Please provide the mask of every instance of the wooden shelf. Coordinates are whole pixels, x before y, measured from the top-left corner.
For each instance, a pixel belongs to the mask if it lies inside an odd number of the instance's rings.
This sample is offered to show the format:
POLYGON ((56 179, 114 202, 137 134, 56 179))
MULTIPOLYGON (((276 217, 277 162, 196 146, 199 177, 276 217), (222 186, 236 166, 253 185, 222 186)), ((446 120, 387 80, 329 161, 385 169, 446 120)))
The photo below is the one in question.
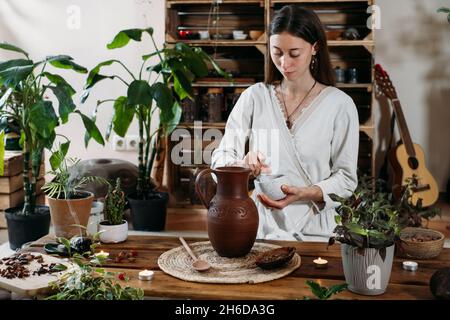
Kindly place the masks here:
MULTIPOLYGON (((170 0, 166 1, 167 8, 168 7, 172 5, 183 4, 181 5, 190 4, 207 4, 211 5, 212 4, 212 0, 170 0)), ((265 2, 262 0, 222 0, 222 4, 260 4, 261 2, 265 2)))
POLYGON ((359 129, 365 133, 372 139, 373 139, 375 130, 375 127, 373 126, 364 125, 360 125, 359 129))
POLYGON ((285 4, 294 3, 327 3, 346 2, 361 2, 370 3, 373 1, 371 0, 272 0, 270 1, 272 4, 281 3, 285 4))
MULTIPOLYGON (((217 128, 221 129, 225 128, 226 122, 220 122, 214 123, 202 122, 201 128, 203 129, 217 128)), ((179 123, 177 127, 180 128, 200 128, 195 126, 194 123, 179 123)))
MULTIPOLYGON (((360 145, 365 151, 361 158, 367 171, 375 175, 377 147, 374 141, 378 130, 374 125, 374 90, 372 81, 375 47, 374 32, 365 28, 368 16, 367 7, 375 3, 375 0, 224 0, 219 3, 222 24, 220 30, 221 34, 230 34, 233 29, 252 30, 267 30, 274 13, 285 4, 296 3, 312 10, 319 16, 328 34, 327 44, 330 48, 330 57, 333 61, 333 67, 338 66, 343 69, 356 68, 358 72, 358 79, 363 83, 337 83, 336 87, 350 95, 358 109, 359 121, 359 131, 362 138, 360 145), (359 40, 344 40, 342 32, 351 27, 356 28, 360 34, 359 40)), ((214 52, 219 65, 226 70, 247 78, 234 83, 207 77, 203 80, 192 84, 201 94, 207 88, 220 87, 224 88, 246 88, 258 82, 268 80, 271 70, 269 48, 269 39, 267 33, 255 40, 249 38, 245 40, 223 39, 194 40, 178 39, 179 28, 191 29, 195 31, 206 28, 213 0, 166 0, 167 11, 165 40, 169 47, 178 42, 182 42, 192 46, 202 46, 207 53, 214 52)), ((181 178, 185 178, 186 171, 200 167, 196 165, 174 165, 169 175, 174 177, 172 184, 178 192, 183 192, 180 200, 188 198, 184 196, 185 189, 177 184, 181 178)), ((201 128, 202 132, 208 129, 225 130, 226 121, 213 123, 201 122, 201 126, 194 126, 194 123, 180 123, 177 128, 184 128, 191 132, 201 128)), ((182 201, 175 206, 192 208, 191 203, 182 201)), ((232 92, 234 89, 226 89, 223 91, 232 92)))
POLYGON ((356 84, 348 83, 336 83, 336 87, 346 89, 346 88, 351 89, 365 89, 369 92, 372 92, 373 88, 373 85, 370 83, 354 83, 356 84))
POLYGON ((266 41, 241 40, 186 40, 181 39, 174 41, 175 40, 166 41, 170 44, 174 44, 178 42, 182 42, 190 45, 199 46, 247 46, 266 45, 266 41))
POLYGON ((328 46, 374 46, 374 41, 372 40, 328 40, 327 42, 328 46))

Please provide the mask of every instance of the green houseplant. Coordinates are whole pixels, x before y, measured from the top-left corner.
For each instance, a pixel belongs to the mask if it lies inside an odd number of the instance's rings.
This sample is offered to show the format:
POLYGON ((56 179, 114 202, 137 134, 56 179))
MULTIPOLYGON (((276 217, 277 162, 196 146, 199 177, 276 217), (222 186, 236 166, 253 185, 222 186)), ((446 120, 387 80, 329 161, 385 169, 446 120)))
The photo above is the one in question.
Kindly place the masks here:
POLYGON ((127 91, 126 96, 116 96, 109 99, 97 102, 97 106, 107 102, 113 102, 114 114, 106 135, 108 140, 111 130, 121 137, 125 136, 132 121, 136 117, 139 127, 138 168, 139 172, 136 193, 128 196, 130 204, 134 230, 164 230, 168 193, 158 192, 151 188, 150 174, 156 157, 160 159, 165 156, 161 146, 163 141, 174 129, 180 121, 181 114, 180 101, 186 98, 192 98, 193 94, 192 83, 196 77, 205 77, 208 72, 207 62, 211 63, 219 74, 227 76, 201 48, 192 48, 183 43, 176 43, 173 48, 157 48, 153 35, 153 28, 146 29, 130 29, 120 31, 107 46, 108 49, 122 48, 128 44, 130 40, 141 41, 143 34, 149 35, 156 51, 142 57, 142 63, 139 72, 134 73, 119 60, 108 60, 100 63, 90 71, 85 86, 86 90, 82 101, 86 101, 90 91, 98 82, 107 79, 117 79, 123 83, 127 91), (119 64, 129 76, 127 80, 116 74, 110 75, 100 74, 101 68, 113 64, 119 64), (155 112, 159 113, 159 119, 157 129, 151 132, 153 116, 155 112), (157 58, 158 62, 150 65, 151 58, 157 58))
MULTIPOLYGON (((99 267, 106 261, 100 256, 94 254, 94 248, 97 244, 93 244, 83 252, 76 252, 71 254, 75 267, 68 271, 61 277, 57 280, 51 283, 51 287, 54 293, 46 298, 48 300, 142 300, 144 297, 143 289, 126 286, 122 286, 118 281, 128 281, 124 273, 116 274, 99 267), (85 259, 89 256, 93 258, 90 261, 85 259)), ((72 249, 71 243, 72 241, 65 238, 59 238, 66 248, 66 251, 70 253, 72 249)), ((61 266, 60 270, 65 270, 66 266, 61 266)))
MULTIPOLYGON (((75 63, 71 57, 66 55, 49 56, 41 60, 34 61, 30 58, 28 53, 19 47, 5 43, 0 43, 0 49, 17 53, 21 57, 0 62, 0 84, 2 95, 0 99, 0 117, 7 117, 18 124, 20 132, 20 141, 22 148, 24 162, 23 163, 24 205, 19 208, 12 208, 5 210, 8 227, 10 245, 12 249, 19 248, 22 244, 36 239, 48 233, 50 220, 48 207, 36 205, 36 183, 41 174, 40 169, 44 149, 50 150, 56 137, 56 128, 61 124, 67 123, 71 114, 78 114, 81 118, 89 136, 98 142, 104 144, 101 134, 93 121, 77 109, 72 98, 76 92, 63 77, 57 74, 47 71, 47 67, 51 66, 56 68, 72 70, 79 73, 87 73, 87 69, 75 63), (52 92, 59 104, 57 110, 48 96, 52 92)), ((3 157, 0 157, 0 167, 3 171, 3 157)), ((0 153, 3 154, 4 144, 0 144, 0 153)))
POLYGON ((358 187, 349 198, 343 198, 334 194, 330 194, 331 199, 340 203, 335 217, 337 225, 334 231, 336 235, 330 238, 329 245, 333 244, 337 239, 341 244, 341 252, 345 276, 349 291, 361 294, 370 295, 376 295, 384 293, 390 277, 394 253, 394 244, 398 239, 400 229, 398 223, 398 213, 392 201, 394 195, 382 191, 380 182, 364 176, 360 178, 358 187))
POLYGON ((422 207, 422 201, 419 197, 415 205, 411 202, 413 192, 412 189, 418 185, 418 181, 417 176, 413 175, 414 176, 406 179, 406 184, 398 187, 401 188, 401 196, 397 204, 396 204, 399 217, 399 224, 402 229, 408 227, 422 227, 424 219, 428 225, 429 219, 442 215, 440 209, 435 207, 422 207))
POLYGON ((124 212, 126 203, 125 194, 121 187, 121 183, 120 178, 117 178, 116 183, 114 187, 110 186, 107 194, 105 198, 104 209, 104 216, 105 220, 99 223, 99 237, 101 242, 108 243, 117 243, 125 241, 127 239, 128 229, 128 224, 124 217, 124 212))
POLYGON ((53 153, 51 160, 53 170, 48 172, 55 177, 52 180, 45 183, 42 189, 47 195, 55 234, 58 237, 70 238, 78 234, 82 235, 87 226, 94 196, 91 192, 84 191, 83 188, 87 183, 103 183, 108 184, 108 181, 103 178, 94 176, 86 176, 78 169, 79 159, 65 158, 66 153, 61 144, 60 149, 53 153))

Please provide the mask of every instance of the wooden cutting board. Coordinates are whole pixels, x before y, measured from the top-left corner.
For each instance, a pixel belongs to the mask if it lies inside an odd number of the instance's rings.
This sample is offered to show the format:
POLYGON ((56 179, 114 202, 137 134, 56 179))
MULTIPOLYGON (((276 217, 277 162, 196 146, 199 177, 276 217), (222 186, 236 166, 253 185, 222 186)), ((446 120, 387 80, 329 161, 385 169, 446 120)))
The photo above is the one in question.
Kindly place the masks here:
MULTIPOLYGON (((50 283, 56 280, 65 274, 69 270, 73 268, 73 264, 66 260, 43 254, 32 252, 30 253, 34 255, 42 255, 43 259, 43 263, 52 264, 50 263, 63 264, 69 268, 65 271, 49 274, 37 275, 33 275, 33 271, 36 271, 40 268, 41 264, 34 260, 26 266, 30 271, 30 276, 26 278, 20 278, 8 279, 0 276, 0 288, 2 288, 21 295, 36 296, 41 296, 50 292, 50 283)), ((0 270, 8 268, 5 264, 0 264, 0 270)))

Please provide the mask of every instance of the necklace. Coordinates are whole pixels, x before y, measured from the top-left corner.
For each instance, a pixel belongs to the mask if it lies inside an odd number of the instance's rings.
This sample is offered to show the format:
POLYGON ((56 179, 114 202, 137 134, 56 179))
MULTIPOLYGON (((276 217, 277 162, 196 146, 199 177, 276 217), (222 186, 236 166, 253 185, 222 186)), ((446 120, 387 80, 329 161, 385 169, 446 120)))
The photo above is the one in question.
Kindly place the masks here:
POLYGON ((292 128, 292 124, 290 120, 290 118, 298 109, 309 95, 315 86, 317 82, 315 79, 314 83, 305 96, 300 102, 294 110, 289 114, 286 105, 284 95, 282 87, 283 82, 281 82, 280 87, 281 94, 284 108, 286 113, 286 118, 287 116, 286 123, 287 127, 290 129, 292 128))

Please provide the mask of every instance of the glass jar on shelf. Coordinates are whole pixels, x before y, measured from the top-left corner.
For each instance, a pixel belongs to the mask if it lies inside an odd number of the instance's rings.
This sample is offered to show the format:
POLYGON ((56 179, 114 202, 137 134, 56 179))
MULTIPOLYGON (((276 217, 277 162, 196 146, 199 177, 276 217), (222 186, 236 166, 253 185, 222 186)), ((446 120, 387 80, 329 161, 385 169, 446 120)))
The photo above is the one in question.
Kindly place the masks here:
POLYGON ((206 104, 205 108, 207 111, 207 121, 211 123, 218 122, 222 121, 222 111, 224 108, 225 99, 224 98, 223 88, 209 88, 206 94, 206 99, 203 100, 206 104))
POLYGON ((199 115, 199 92, 198 88, 193 88, 193 100, 189 99, 191 98, 186 98, 181 101, 182 115, 181 122, 193 122, 198 119, 199 115))

